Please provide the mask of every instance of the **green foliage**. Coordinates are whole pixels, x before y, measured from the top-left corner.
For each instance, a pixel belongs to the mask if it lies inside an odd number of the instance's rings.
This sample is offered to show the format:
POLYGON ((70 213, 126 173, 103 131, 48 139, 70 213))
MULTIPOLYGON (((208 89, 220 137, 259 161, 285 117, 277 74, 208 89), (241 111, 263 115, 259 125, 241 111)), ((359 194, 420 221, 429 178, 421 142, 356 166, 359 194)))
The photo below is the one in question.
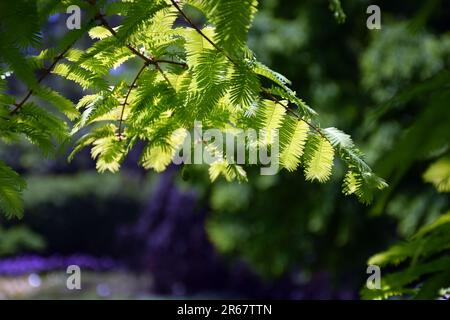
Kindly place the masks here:
POLYGON ((0 226, 0 256, 12 255, 25 249, 30 250, 43 250, 45 246, 45 242, 43 238, 37 234, 33 232, 28 228, 24 226, 16 226, 8 229, 4 229, 0 226))
MULTIPOLYGON (((41 208, 44 212, 46 208, 54 208, 67 207, 67 203, 79 199, 93 199, 90 201, 102 203, 100 206, 104 206, 109 197, 117 199, 121 198, 138 203, 145 199, 141 199, 142 194, 137 192, 143 188, 150 191, 150 186, 146 182, 143 186, 137 177, 124 177, 119 175, 109 174, 98 175, 95 171, 89 171, 70 175, 28 176, 28 187, 24 192, 23 197, 26 205, 26 209, 31 211, 37 208, 41 208), (103 188, 98 188, 99 180, 102 184, 103 188), (57 196, 55 196, 55 190, 59 190, 57 196), (124 183, 129 187, 123 189, 124 183)), ((49 219, 52 216, 48 214, 49 219)))
POLYGON ((168 6, 168 4, 163 0, 150 1, 142 0, 137 0, 139 1, 125 2, 123 3, 124 5, 121 11, 117 12, 125 17, 121 25, 117 34, 117 38, 124 42, 124 43, 131 40, 131 38, 138 36, 140 32, 145 31, 146 27, 152 19, 157 12, 168 6))
POLYGON ((40 46, 41 38, 39 19, 39 14, 36 1, 30 0, 21 0, 12 2, 10 1, 0 3, 0 61, 8 65, 9 69, 14 70, 15 75, 31 87, 35 87, 37 83, 30 64, 27 60, 21 53, 21 49, 31 46, 40 46), (21 20, 16 18, 21 16, 21 20))
POLYGON ((435 162, 428 168, 423 177, 425 181, 433 184, 439 192, 450 192, 450 159, 447 157, 442 157, 435 162))
MULTIPOLYGON (((335 280, 342 287, 351 282, 344 274, 352 269, 350 278, 358 278, 358 285, 366 280, 365 265, 369 256, 398 239, 409 238, 422 226, 432 221, 448 210, 449 194, 437 192, 432 185, 421 181, 424 170, 439 159, 448 157, 448 116, 449 62, 446 22, 449 16, 441 10, 446 1, 431 1, 438 4, 433 12, 429 13, 429 22, 412 31, 408 26, 414 15, 424 16, 424 8, 432 2, 380 2, 383 12, 383 29, 375 32, 365 28, 367 2, 341 1, 349 17, 345 25, 338 27, 321 2, 316 0, 286 1, 263 1, 251 31, 249 44, 259 59, 301 86, 301 95, 308 98, 308 103, 317 107, 321 117, 309 116, 314 124, 340 127, 350 132, 359 146, 341 151, 334 147, 336 157, 347 156, 355 167, 368 165, 358 160, 363 152, 375 171, 390 182, 391 187, 376 197, 375 206, 364 207, 339 195, 340 176, 344 175, 343 191, 349 194, 357 192, 369 202, 375 194, 372 186, 382 182, 370 175, 360 176, 352 171, 342 172, 342 163, 336 161, 335 172, 327 184, 309 184, 300 179, 301 171, 294 174, 283 172, 273 177, 254 176, 252 170, 247 170, 249 183, 244 185, 219 183, 213 184, 210 202, 214 211, 208 218, 207 228, 211 239, 223 253, 243 259, 262 274, 272 276, 301 268, 301 278, 307 277, 308 271, 326 270, 336 275, 335 280), (426 120, 417 121, 427 112, 426 120), (237 194, 245 194, 242 200, 237 194), (355 61, 363 63, 359 67, 355 61)), ((264 87, 270 78, 276 86, 291 85, 288 79, 279 80, 275 75, 264 76, 257 70, 264 87)), ((339 142, 348 146, 348 135, 339 135, 339 139, 328 137, 334 146, 339 142)), ((390 267, 382 269, 382 278, 390 272, 390 267)), ((436 182, 444 179, 445 173, 436 176, 436 182)), ((288 110, 286 119, 293 119, 292 112, 288 110)), ((280 131, 280 142, 283 142, 283 124, 280 131)), ((279 93, 280 100, 290 100, 279 93)), ((328 129, 321 129, 326 137, 328 129)), ((300 161, 297 168, 305 164, 300 161)))
POLYGON ((324 182, 328 180, 331 174, 331 170, 333 165, 334 151, 332 146, 330 142, 325 138, 317 134, 313 134, 307 143, 304 156, 307 164, 305 170, 306 180, 317 180, 320 182, 324 182))
POLYGON ((432 183, 437 189, 443 191, 446 179, 445 160, 448 156, 448 142, 450 138, 449 122, 450 116, 448 105, 450 75, 447 70, 449 65, 449 34, 432 32, 424 26, 417 28, 416 22, 431 13, 427 10, 419 10, 415 18, 385 25, 381 33, 372 33, 372 42, 361 56, 362 84, 378 106, 373 108, 367 115, 361 130, 372 137, 368 142, 367 156, 375 165, 377 172, 390 181, 390 186, 371 211, 376 214, 386 213, 398 221, 397 230, 399 236, 404 239, 413 235, 422 224, 427 223, 435 219, 444 211, 448 209, 448 197, 438 193, 429 186, 423 184, 420 178, 423 175, 426 182, 432 183), (423 172, 425 166, 430 168, 423 172))
POLYGON ((216 37, 217 45, 229 53, 238 54, 243 50, 246 44, 248 31, 252 23, 255 14, 257 10, 257 0, 219 0, 215 1, 203 0, 194 0, 192 1, 188 1, 188 3, 198 7, 206 16, 210 22, 214 24, 217 31, 216 37))
MULTIPOLYGON (((406 298, 433 299, 443 294, 442 290, 450 286, 448 247, 450 230, 449 213, 441 214, 442 210, 448 210, 448 199, 427 187, 425 192, 420 192, 417 184, 406 185, 402 183, 406 176, 417 164, 429 166, 426 171, 417 175, 422 176, 424 181, 433 185, 441 193, 448 192, 448 142, 450 138, 449 126, 450 116, 448 105, 449 93, 448 86, 449 74, 445 70, 448 63, 448 35, 435 36, 422 29, 414 30, 410 24, 401 23, 387 27, 383 34, 379 35, 363 56, 362 65, 365 74, 364 83, 365 87, 377 87, 370 92, 375 100, 383 103, 371 113, 366 124, 366 130, 372 130, 374 126, 388 126, 388 120, 391 114, 414 113, 414 119, 399 119, 398 123, 407 129, 401 133, 398 128, 391 128, 400 134, 399 138, 392 142, 387 156, 379 160, 378 170, 392 182, 391 186, 375 207, 375 214, 384 211, 398 219, 398 234, 408 240, 399 242, 386 251, 373 256, 368 263, 382 265, 382 288, 378 290, 362 289, 362 297, 368 299, 386 299, 394 296, 406 298)), ((375 149, 374 153, 382 151, 375 149)))
POLYGON ((343 159, 346 159, 349 169, 344 179, 343 186, 343 192, 347 195, 356 194, 362 202, 368 204, 373 201, 373 190, 381 190, 387 187, 387 184, 373 173, 370 168, 362 158, 361 153, 354 144, 350 136, 335 128, 330 127, 324 130, 325 135, 343 159))
POLYGON ((447 33, 439 37, 422 30, 416 33, 407 22, 402 22, 395 24, 389 24, 385 25, 381 33, 373 33, 374 40, 371 45, 364 53, 361 59, 361 67, 364 73, 363 84, 366 88, 372 88, 371 95, 379 102, 384 102, 389 99, 400 93, 401 89, 417 80, 422 81, 426 80, 435 74, 445 66, 445 57, 450 56, 450 38, 447 33))
MULTIPOLYGON (((41 27, 35 21, 43 21, 50 12, 57 11, 59 6, 52 6, 52 10, 27 9, 37 17, 27 27, 28 39, 6 39, 5 45, 15 41, 10 52, 6 50, 0 57, 30 88, 24 99, 19 102, 5 94, 1 105, 0 138, 11 141, 23 135, 48 155, 55 150, 55 144, 65 142, 68 137, 69 127, 62 115, 75 122, 72 134, 88 130, 79 140, 69 158, 85 147, 92 146, 91 153, 97 164, 98 171, 117 172, 129 151, 140 141, 146 145, 139 162, 146 168, 161 172, 170 163, 182 139, 173 135, 179 129, 193 130, 194 121, 202 121, 205 128, 217 128, 225 132, 235 129, 259 129, 262 133, 254 148, 271 148, 278 137, 281 145, 279 162, 289 171, 293 171, 301 164, 305 169, 306 179, 324 182, 330 178, 335 154, 339 156, 347 166, 349 173, 344 185, 344 194, 355 194, 364 202, 371 202, 373 189, 381 189, 386 186, 382 179, 375 176, 366 164, 348 136, 336 130, 323 130, 315 124, 319 121, 317 113, 302 100, 289 87, 290 81, 258 61, 246 45, 248 32, 255 17, 257 0, 183 1, 161 0, 130 1, 79 3, 88 13, 88 21, 80 32, 74 32, 64 38, 65 46, 42 50, 37 56, 25 57, 17 51, 24 44, 39 48, 37 35, 41 27), (71 101, 39 83, 50 73, 79 84, 86 94, 74 108, 71 101), (142 66, 131 81, 120 80, 111 84, 107 77, 110 70, 116 68, 128 60, 136 61, 142 66), (184 10, 185 6, 193 6, 200 10, 212 25, 201 28, 194 24, 184 10), (75 41, 87 32, 94 41, 89 47, 82 50, 72 48, 75 41), (122 16, 121 25, 112 27, 103 13, 122 16), (36 96, 57 109, 46 109, 30 99, 36 96), (37 80, 30 74, 46 65, 43 76, 37 80), (182 16, 188 28, 175 23, 177 16, 182 16)), ((231 155, 221 154, 208 170, 213 181, 222 175, 228 180, 247 181, 245 169, 229 161, 231 155)), ((8 213, 21 213, 17 201, 10 202, 8 213)), ((6 13, 23 7, 28 2, 23 0, 6 9, 6 13)), ((14 28, 17 23, 5 20, 5 28, 14 28)), ((342 16, 339 2, 334 1, 333 8, 342 16)), ((204 146, 209 152, 217 153, 211 143, 204 146)), ((18 190, 17 185, 7 190, 18 190)))
POLYGON ((330 10, 332 10, 336 19, 339 23, 344 23, 346 19, 346 15, 342 7, 341 1, 339 0, 330 0, 330 5, 329 3, 330 10))
POLYGON ((21 198, 21 194, 26 186, 26 182, 21 178, 19 174, 14 171, 9 167, 2 162, 0 162, 0 207, 4 213, 10 216, 21 216, 23 209, 23 202, 21 198))
POLYGON ((303 153, 309 129, 308 123, 290 118, 285 121, 283 128, 280 131, 280 140, 281 146, 283 150, 280 156, 280 161, 281 165, 289 171, 295 171, 300 163, 303 153))
POLYGON ((402 22, 387 26, 384 32, 375 36, 373 43, 363 55, 362 66, 364 74, 363 85, 367 88, 377 88, 370 92, 374 100, 382 103, 370 113, 365 124, 365 131, 373 131, 374 127, 381 127, 378 132, 385 131, 389 136, 399 135, 398 139, 373 150, 372 154, 389 151, 386 156, 380 159, 377 170, 392 181, 391 186, 381 199, 377 202, 373 212, 379 214, 384 211, 398 220, 397 234, 406 241, 401 240, 386 251, 373 256, 368 263, 382 265, 382 290, 362 289, 362 296, 367 299, 385 299, 395 296, 404 298, 433 299, 443 295, 443 290, 450 286, 449 263, 448 255, 449 213, 441 214, 444 210, 448 210, 448 197, 441 193, 448 192, 448 150, 450 138, 448 101, 450 92, 448 86, 449 76, 448 72, 449 38, 445 33, 439 36, 432 34, 424 28, 417 28, 417 21, 422 21, 428 10, 423 10, 410 23, 402 22), (396 118, 397 125, 393 126, 392 117, 396 118), (424 185, 419 177, 429 184, 424 185), (412 173, 417 178, 411 179, 412 173), (429 168, 423 172, 424 166, 429 168))
POLYGON ((390 265, 399 266, 397 271, 382 276, 381 289, 370 290, 366 288, 362 290, 362 297, 366 299, 386 299, 395 296, 402 296, 411 297, 419 299, 431 299, 439 297, 444 289, 450 287, 450 256, 448 255, 450 247, 450 212, 442 215, 432 223, 423 227, 407 241, 393 246, 386 251, 373 256, 368 262, 368 264, 386 267, 390 265))

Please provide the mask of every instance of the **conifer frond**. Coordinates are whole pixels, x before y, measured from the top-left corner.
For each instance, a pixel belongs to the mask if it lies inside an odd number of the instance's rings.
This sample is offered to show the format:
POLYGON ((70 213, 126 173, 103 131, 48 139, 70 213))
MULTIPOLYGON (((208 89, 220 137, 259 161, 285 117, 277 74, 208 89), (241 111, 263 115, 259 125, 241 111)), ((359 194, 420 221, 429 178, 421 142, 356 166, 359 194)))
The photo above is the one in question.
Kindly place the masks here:
POLYGON ((26 187, 26 183, 20 175, 9 167, 4 162, 0 161, 0 208, 7 216, 12 217, 18 217, 22 216, 23 212, 23 201, 21 196, 23 191, 26 187))
POLYGON ((424 226, 414 235, 409 240, 396 244, 384 252, 375 255, 369 259, 368 264, 383 266, 397 266, 396 271, 383 276, 381 280, 382 284, 380 290, 373 290, 363 289, 361 293, 364 299, 386 299, 393 296, 401 296, 409 295, 418 299, 436 299, 439 295, 439 290, 446 288, 450 285, 450 276, 448 273, 450 266, 450 256, 448 255, 450 247, 450 212, 446 212, 430 224, 424 226), (417 282, 421 282, 421 286, 417 286, 417 282))
POLYGON ((354 144, 351 138, 351 136, 345 133, 340 130, 333 127, 329 127, 331 128, 322 129, 324 134, 328 139, 332 145, 333 147, 341 149, 352 148, 354 148, 354 144))
POLYGON ((303 121, 297 120, 292 118, 288 118, 284 123, 282 128, 280 132, 280 144, 281 148, 280 159, 280 164, 289 171, 295 171, 300 163, 304 150, 305 145, 308 137, 309 127, 307 123, 303 121))
POLYGON ((316 111, 306 104, 302 99, 298 98, 296 92, 292 91, 289 87, 285 86, 283 87, 273 87, 269 90, 265 91, 278 96, 279 96, 292 104, 296 107, 296 111, 300 117, 304 118, 309 119, 315 118, 317 115, 316 111))
POLYGON ((270 145, 275 141, 274 139, 279 135, 278 131, 281 126, 287 110, 275 102, 270 100, 263 100, 258 110, 257 118, 259 123, 260 133, 260 144, 264 146, 270 145))
POLYGON ((260 83, 256 75, 253 71, 251 66, 248 63, 244 62, 238 65, 233 65, 233 70, 230 81, 231 85, 230 92, 230 97, 233 104, 242 106, 246 110, 255 103, 256 103, 259 97, 261 89, 260 87, 260 83))
POLYGON ((13 120, 11 124, 12 126, 10 130, 15 133, 24 135, 30 142, 38 146, 45 156, 54 152, 56 142, 64 142, 68 137, 68 125, 58 117, 44 110, 31 101, 23 105, 20 113, 13 120))
POLYGON ((15 75, 27 85, 31 88, 35 88, 38 83, 34 75, 32 65, 21 53, 20 49, 14 46, 14 43, 7 38, 4 38, 4 33, 3 30, 0 34, 0 61, 7 64, 8 67, 12 70, 14 70, 15 75))
POLYGON ((186 131, 182 129, 172 132, 171 136, 166 143, 156 145, 149 143, 144 149, 141 156, 140 162, 144 168, 149 169, 153 169, 157 172, 163 172, 171 162, 175 154, 178 149, 183 143, 186 137, 186 131))
POLYGON ((265 65, 259 62, 257 62, 254 67, 254 72, 259 75, 263 76, 268 79, 269 79, 281 87, 286 88, 290 85, 292 84, 291 81, 281 74, 275 71, 274 71, 265 65))
POLYGON ((369 204, 372 202, 374 194, 374 190, 384 190, 387 186, 386 182, 382 179, 378 177, 371 172, 362 172, 354 171, 353 172, 351 168, 347 173, 344 179, 342 188, 344 195, 350 195, 354 194, 358 197, 361 202, 365 204, 369 204))
POLYGON ((347 166, 349 170, 344 178, 342 191, 346 195, 355 194, 362 203, 368 204, 372 203, 374 190, 384 190, 387 186, 386 182, 382 179, 374 174, 371 169, 364 160, 361 152, 356 147, 350 136, 338 129, 332 127, 321 130, 325 137, 329 140, 336 151, 347 166))
POLYGON ((195 69, 195 77, 198 88, 198 90, 206 91, 214 89, 223 83, 227 78, 227 70, 228 64, 224 56, 220 53, 214 50, 209 51, 207 50, 202 53, 198 58, 198 64, 195 69))
MULTIPOLYGON (((117 98, 114 94, 115 90, 109 91, 103 91, 95 95, 89 96, 89 99, 81 100, 78 104, 79 108, 84 105, 84 109, 81 116, 78 121, 75 125, 74 129, 77 130, 84 127, 97 121, 101 121, 102 117, 112 112, 120 107, 120 104, 117 98)), ((118 115, 115 120, 118 120, 118 115)))
MULTIPOLYGON (((335 128, 320 129, 315 124, 319 115, 290 88, 291 83, 287 78, 259 62, 245 42, 256 12, 258 0, 179 0, 87 1, 83 0, 41 1, 16 0, 1 2, 0 18, 0 65, 10 71, 7 75, 1 69, 0 90, 0 138, 10 143, 24 137, 37 146, 46 154, 54 153, 56 145, 67 141, 70 136, 66 117, 75 122, 70 131, 73 135, 85 129, 88 133, 77 141, 69 160, 82 148, 90 147, 99 171, 117 171, 130 149, 140 140, 146 145, 140 161, 144 167, 162 171, 170 162, 177 144, 170 135, 178 129, 192 130, 195 121, 201 121, 206 127, 217 128, 223 132, 240 129, 260 129, 258 139, 252 142, 251 148, 266 148, 271 152, 277 150, 275 144, 279 137, 281 165, 289 171, 295 170, 302 160, 307 180, 327 181, 330 177, 335 152, 346 164, 348 172, 343 185, 344 194, 355 194, 364 202, 371 202, 373 190, 385 188, 385 182, 374 174, 349 136, 335 128), (69 4, 79 5, 85 12, 86 21, 80 29, 67 32, 53 48, 41 48, 40 31, 49 14, 65 11, 69 4), (51 73, 78 84, 86 93, 75 107, 70 100, 41 83, 51 73), (131 81, 109 77, 110 72, 131 59, 138 61, 142 71, 131 81), (12 75, 27 85, 27 92, 22 100, 16 101, 15 97, 4 94, 7 78, 12 75), (202 27, 196 25, 184 11, 185 5, 194 6, 205 15, 208 25, 202 27), (93 39, 87 48, 76 49, 75 42, 87 34, 93 39), (43 108, 30 101, 29 97, 37 97, 50 105, 43 108), (110 24, 110 15, 121 15, 120 23, 114 26, 110 24), (31 47, 39 54, 27 57, 21 49, 31 47), (185 22, 180 26, 176 21, 178 16, 185 22), (17 16, 23 17, 24 21, 17 20, 17 16)), ((212 181, 222 175, 228 180, 246 181, 247 177, 243 167, 227 162, 228 158, 224 154, 209 168, 212 181)), ((435 183, 431 169, 425 178, 435 183)), ((449 183, 443 183, 444 191, 449 183)))
POLYGON ((62 113, 66 116, 71 120, 75 120, 79 115, 79 113, 72 102, 57 92, 47 87, 40 87, 34 91, 35 95, 50 103, 62 113))
POLYGON ((107 82, 103 78, 99 77, 90 71, 73 65, 70 66, 64 63, 59 63, 52 72, 53 73, 62 77, 66 79, 71 80, 80 85, 84 89, 95 88, 101 90, 107 90, 107 82))
POLYGON ((247 182, 247 175, 245 171, 241 166, 234 164, 229 164, 228 160, 223 159, 219 159, 211 164, 209 168, 209 172, 210 178, 212 182, 216 181, 221 175, 229 182, 236 180, 240 182, 247 182))
POLYGON ((442 157, 432 164, 423 175, 423 179, 427 182, 433 184, 439 192, 450 192, 450 157, 442 157))
POLYGON ((124 157, 125 148, 125 144, 123 140, 117 139, 116 133, 117 129, 114 125, 105 126, 101 137, 97 135, 95 139, 92 143, 93 147, 92 146, 91 152, 92 158, 96 160, 96 167, 99 172, 106 172, 104 171, 117 172, 120 168, 121 162, 124 157))
MULTIPOLYGON (((177 33, 185 39, 184 47, 186 52, 187 58, 187 62, 190 67, 199 65, 197 58, 205 51, 211 51, 215 49, 205 38, 193 29, 181 28, 177 28, 177 33)), ((203 34, 210 39, 215 39, 215 29, 210 27, 206 27, 201 30, 203 34)))
POLYGON ((123 7, 123 13, 125 17, 117 33, 117 38, 121 41, 125 42, 130 40, 134 36, 144 29, 146 25, 150 22, 154 15, 160 10, 168 6, 167 2, 163 0, 156 0, 152 1, 144 0, 137 0, 126 2, 128 5, 123 7))
POLYGON ((165 170, 168 165, 170 164, 173 157, 173 152, 172 148, 168 145, 161 145, 153 146, 149 145, 144 149, 140 162, 145 169, 153 169, 157 172, 161 172, 165 170))
POLYGON ((252 23, 255 14, 257 10, 256 8, 259 3, 255 0, 218 0, 214 1, 202 0, 193 0, 195 1, 187 2, 199 7, 205 14, 211 23, 215 25, 217 32, 217 45, 230 53, 236 54, 244 48, 246 43, 248 31, 252 23))
POLYGON ((91 145, 98 139, 107 138, 115 134, 116 126, 112 124, 101 126, 94 129, 90 132, 84 135, 79 139, 77 141, 71 153, 68 158, 71 162, 75 155, 83 149, 91 145))
POLYGON ((100 40, 113 36, 109 30, 103 26, 96 26, 89 30, 89 35, 93 40, 97 39, 100 40))
POLYGON ((306 144, 304 155, 305 167, 305 171, 306 179, 311 181, 316 180, 322 183, 327 181, 330 178, 332 171, 334 155, 334 150, 330 142, 319 134, 313 133, 309 138, 306 144))

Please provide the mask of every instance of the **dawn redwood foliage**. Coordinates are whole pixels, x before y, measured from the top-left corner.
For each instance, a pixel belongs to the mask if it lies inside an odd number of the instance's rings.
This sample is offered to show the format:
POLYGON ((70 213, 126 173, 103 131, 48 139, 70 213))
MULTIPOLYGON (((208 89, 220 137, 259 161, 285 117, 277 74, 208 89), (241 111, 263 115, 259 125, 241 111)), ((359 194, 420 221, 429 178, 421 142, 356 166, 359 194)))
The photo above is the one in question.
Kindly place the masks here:
POLYGON ((448 251, 450 240, 450 212, 447 212, 431 223, 424 226, 411 237, 408 241, 397 243, 385 251, 377 254, 370 258, 368 264, 380 266, 384 268, 391 267, 399 267, 383 277, 381 288, 373 290, 364 287, 361 292, 362 297, 366 299, 387 299, 394 296, 401 297, 413 297, 416 299, 433 299, 440 295, 448 297, 450 278, 449 270, 450 268, 450 258, 448 251))
MULTIPOLYGON (((12 144, 23 136, 46 154, 54 152, 57 146, 66 142, 80 131, 86 134, 77 141, 70 158, 83 148, 91 146, 92 157, 96 160, 98 171, 117 171, 130 150, 139 142, 146 144, 139 161, 142 166, 159 172, 166 169, 184 138, 179 129, 193 131, 195 121, 201 121, 204 129, 215 128, 224 133, 241 134, 239 130, 253 129, 265 133, 260 139, 247 143, 248 148, 270 150, 277 134, 280 147, 278 160, 282 168, 292 172, 302 165, 307 180, 326 182, 331 175, 335 155, 342 160, 348 170, 343 183, 343 193, 354 194, 364 203, 371 202, 373 190, 385 188, 386 183, 374 174, 349 136, 336 128, 321 128, 319 115, 289 88, 290 82, 285 77, 261 63, 247 45, 247 34, 257 10, 257 0, 145 0, 123 1, 90 0, 40 1, 18 0, 1 2, 0 62, 2 78, 0 82, 0 140, 12 144), (84 12, 81 28, 69 31, 52 48, 43 48, 41 30, 50 15, 58 12, 65 13, 69 5, 78 5, 84 12), (51 73, 80 85, 85 94, 76 104, 42 83, 51 73), (107 77, 110 71, 131 59, 139 65, 132 80, 121 79, 113 83, 107 77), (21 98, 7 94, 7 81, 13 77, 20 80, 29 88, 21 98), (206 17, 207 25, 198 26, 188 14, 196 9, 206 17), (93 41, 90 46, 82 50, 76 47, 77 41, 87 33, 93 41), (113 15, 121 17, 119 26, 111 23, 113 15)), ((22 215, 21 191, 26 187, 25 180, 4 162, 0 162, 0 208, 9 216, 22 215)), ((209 167, 211 180, 223 175, 227 180, 246 181, 245 167, 229 161, 228 155, 219 152, 213 141, 201 141, 202 148, 218 158, 209 167)), ((341 11, 338 1, 332 1, 332 8, 341 11)))

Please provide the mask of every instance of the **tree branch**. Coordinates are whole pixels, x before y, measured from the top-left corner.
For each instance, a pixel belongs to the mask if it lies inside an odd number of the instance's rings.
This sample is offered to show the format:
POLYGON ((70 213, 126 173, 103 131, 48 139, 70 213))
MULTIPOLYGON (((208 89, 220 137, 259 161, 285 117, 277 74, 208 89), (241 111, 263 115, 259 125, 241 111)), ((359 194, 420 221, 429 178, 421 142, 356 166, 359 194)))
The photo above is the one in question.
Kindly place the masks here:
POLYGON ((263 88, 263 92, 266 94, 268 98, 281 106, 286 109, 286 111, 292 115, 299 120, 307 124, 310 128, 316 132, 323 138, 332 144, 329 140, 318 127, 315 126, 311 123, 304 119, 291 108, 287 105, 284 104, 269 91, 268 90, 263 88))
POLYGON ((142 73, 149 64, 146 62, 144 64, 136 75, 129 88, 123 103, 119 122, 118 135, 120 141, 122 139, 123 119, 125 110, 128 100, 129 97, 138 80, 142 73))
POLYGON ((193 22, 182 10, 178 4, 175 0, 171 0, 172 5, 174 6, 188 24, 207 41, 217 50, 222 53, 226 56, 228 60, 234 64, 237 64, 228 54, 226 51, 221 48, 205 34, 204 33, 201 29, 196 26, 193 22))
MULTIPOLYGON (((166 82, 172 87, 172 85, 170 81, 158 63, 166 63, 178 65, 185 67, 183 68, 188 68, 188 65, 185 63, 162 59, 160 60, 152 57, 148 57, 135 48, 129 44, 126 44, 126 47, 137 56, 144 60, 147 65, 154 65, 156 70, 161 73, 166 82)), ((117 37, 117 33, 109 24, 103 15, 99 13, 96 17, 106 29, 108 29, 113 36, 117 37)))
MULTIPOLYGON (((52 71, 59 61, 63 59, 66 54, 76 42, 78 40, 76 40, 70 44, 67 48, 56 57, 54 59, 52 63, 49 67, 45 69, 43 74, 38 78, 37 83, 40 84, 47 76, 51 74, 52 71)), ((17 114, 18 112, 33 94, 34 90, 33 89, 29 89, 29 90, 25 96, 19 103, 15 103, 14 105, 15 107, 10 113, 11 116, 17 114)), ((94 22, 94 19, 90 19, 87 25, 89 25, 94 22)), ((90 2, 95 4, 95 0, 90 0, 90 2)))
MULTIPOLYGON (((234 64, 237 64, 226 52, 215 43, 198 28, 192 21, 182 10, 176 1, 177 0, 171 0, 172 5, 174 6, 188 24, 217 50, 222 53, 226 56, 228 60, 234 64)), ((280 105, 284 108, 295 117, 300 120, 304 122, 315 131, 322 137, 328 141, 329 140, 323 133, 320 129, 304 119, 293 110, 289 106, 282 103, 271 93, 267 90, 263 88, 263 92, 269 97, 269 99, 280 105)))
MULTIPOLYGON (((56 57, 54 59, 52 63, 49 67, 45 69, 43 74, 39 77, 37 82, 38 84, 42 82, 51 72, 56 65, 65 55, 70 49, 73 45, 74 44, 71 44, 61 53, 56 57)), ((26 95, 20 102, 15 104, 15 108, 10 112, 10 115, 14 115, 18 113, 18 112, 32 95, 35 91, 31 88, 26 95)))
POLYGON ((169 85, 170 87, 174 87, 173 86, 169 79, 160 66, 159 63, 156 63, 155 66, 156 70, 159 71, 165 80, 169 85))
MULTIPOLYGON (((156 66, 159 63, 164 63, 178 65, 183 67, 184 68, 188 68, 188 64, 181 62, 177 62, 165 59, 156 59, 152 57, 148 57, 135 48, 131 45, 126 43, 126 47, 137 56, 144 60, 147 64, 156 66)), ((109 24, 105 18, 105 16, 99 13, 95 16, 101 23, 113 36, 117 37, 117 33, 109 24)))

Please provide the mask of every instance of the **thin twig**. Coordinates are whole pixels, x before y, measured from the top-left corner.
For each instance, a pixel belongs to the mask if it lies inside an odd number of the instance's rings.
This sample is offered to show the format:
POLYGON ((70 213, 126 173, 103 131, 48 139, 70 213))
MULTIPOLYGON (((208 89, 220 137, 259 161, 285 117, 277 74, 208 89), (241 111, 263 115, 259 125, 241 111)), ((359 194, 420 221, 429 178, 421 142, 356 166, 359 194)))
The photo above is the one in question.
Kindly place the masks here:
POLYGON ((171 60, 163 59, 157 59, 156 62, 159 63, 164 63, 178 65, 183 67, 184 68, 188 68, 188 65, 187 64, 183 62, 179 62, 171 60))
MULTIPOLYGON (((49 67, 45 69, 43 74, 38 78, 37 82, 38 84, 42 82, 51 72, 56 65, 65 55, 70 49, 73 45, 74 44, 71 44, 61 53, 56 57, 54 59, 52 63, 49 67)), ((10 112, 10 115, 15 115, 23 106, 32 95, 35 91, 32 89, 30 89, 23 99, 18 103, 15 104, 15 108, 10 112)))
MULTIPOLYGON (((228 54, 213 41, 201 31, 183 11, 175 0, 171 0, 172 4, 177 10, 189 25, 193 28, 207 41, 217 50, 222 53, 234 64, 236 63, 228 54)), ((290 108, 289 106, 282 103, 271 93, 267 90, 263 89, 264 93, 269 96, 270 99, 284 108, 295 117, 300 120, 304 122, 321 136, 325 139, 329 141, 329 139, 324 135, 320 129, 304 119, 290 108)))
POLYGON ((163 70, 160 66, 159 63, 156 63, 155 66, 156 70, 159 71, 165 80, 169 85, 171 87, 173 87, 171 82, 163 70))
POLYGON ((270 92, 268 90, 264 89, 263 88, 263 92, 268 96, 268 98, 281 106, 286 109, 286 111, 293 115, 296 118, 301 121, 305 123, 312 129, 316 132, 323 138, 331 143, 329 140, 318 127, 315 126, 311 123, 306 120, 298 114, 287 105, 284 104, 270 92))
POLYGON ((118 135, 119 139, 123 138, 122 137, 123 121, 125 109, 130 95, 132 90, 135 86, 138 80, 142 73, 149 64, 148 63, 144 63, 144 64, 136 75, 129 88, 123 103, 119 122, 118 135))
MULTIPOLYGON (((40 84, 47 76, 51 74, 52 71, 60 60, 62 60, 66 54, 76 42, 77 40, 72 43, 62 52, 56 57, 54 59, 52 63, 49 67, 45 69, 43 74, 38 78, 37 83, 40 84)), ((15 107, 12 111, 11 109, 10 115, 14 115, 18 113, 18 112, 33 94, 34 90, 33 89, 29 89, 29 90, 25 96, 19 103, 14 103, 15 107)), ((92 18, 88 23, 89 26, 94 20, 92 18)), ((90 0, 91 3, 95 4, 96 0, 90 0)))
MULTIPOLYGON (((162 59, 156 59, 152 57, 148 57, 135 48, 131 45, 126 43, 126 47, 137 56, 144 60, 147 64, 155 65, 159 63, 164 63, 178 65, 183 67, 184 68, 188 68, 188 65, 186 63, 173 61, 172 60, 162 59)), ((96 19, 100 20, 101 23, 113 36, 117 37, 117 33, 109 24, 103 15, 99 13, 99 14, 96 15, 96 19)))
POLYGON ((193 22, 182 10, 178 4, 175 0, 171 0, 172 4, 177 10, 188 24, 207 41, 217 50, 222 53, 226 56, 228 60, 234 64, 237 64, 229 55, 205 34, 201 29, 196 26, 193 22))
MULTIPOLYGON (((137 56, 144 60, 147 65, 154 65, 156 70, 161 73, 166 82, 172 87, 172 85, 170 81, 158 63, 168 63, 183 66, 184 68, 188 68, 187 64, 180 62, 176 62, 169 60, 161 59, 163 60, 156 59, 152 57, 148 57, 132 46, 128 44, 125 46, 137 56)), ((100 21, 105 28, 107 28, 113 36, 117 37, 117 32, 111 27, 102 14, 97 14, 96 18, 100 21)))
MULTIPOLYGON (((201 29, 196 26, 193 22, 183 11, 175 0, 171 0, 172 5, 174 6, 187 23, 209 43, 218 51, 224 54, 231 63, 237 64, 230 56, 204 33, 201 29)), ((268 95, 271 100, 280 105, 284 108, 295 117, 299 120, 304 122, 324 139, 329 140, 323 133, 320 129, 304 119, 290 108, 289 106, 282 103, 271 93, 267 90, 263 89, 267 96, 268 95)), ((149 58, 142 54, 132 46, 128 45, 127 46, 130 50, 150 64, 156 65, 155 67, 162 75, 169 84, 171 83, 159 65, 158 62, 164 62, 168 63, 169 61, 166 60, 154 60, 149 58)), ((98 15, 98 18, 102 23, 113 35, 117 35, 116 31, 112 28, 111 28, 106 20, 102 15, 98 15)), ((171 61, 169 62, 179 64, 171 61)))

